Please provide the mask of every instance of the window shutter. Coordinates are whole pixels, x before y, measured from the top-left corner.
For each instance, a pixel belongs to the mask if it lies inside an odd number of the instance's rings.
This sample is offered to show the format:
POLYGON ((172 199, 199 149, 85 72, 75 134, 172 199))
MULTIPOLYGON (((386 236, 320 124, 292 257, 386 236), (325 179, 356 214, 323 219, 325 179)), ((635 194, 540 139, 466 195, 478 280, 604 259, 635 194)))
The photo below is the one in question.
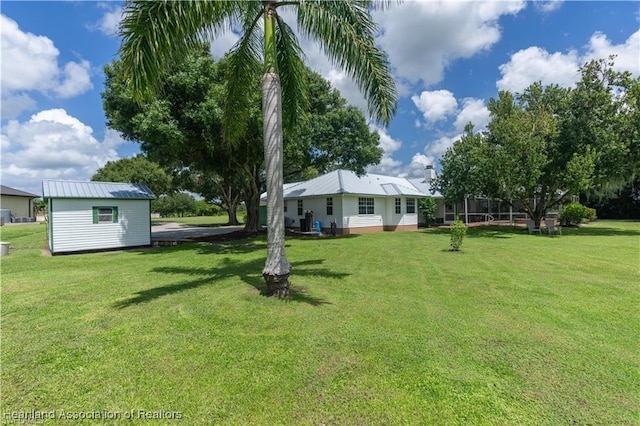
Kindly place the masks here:
POLYGON ((113 216, 113 223, 118 223, 118 207, 114 207, 112 208, 113 216))
POLYGON ((97 224, 98 222, 98 207, 92 207, 93 213, 93 224, 97 224))

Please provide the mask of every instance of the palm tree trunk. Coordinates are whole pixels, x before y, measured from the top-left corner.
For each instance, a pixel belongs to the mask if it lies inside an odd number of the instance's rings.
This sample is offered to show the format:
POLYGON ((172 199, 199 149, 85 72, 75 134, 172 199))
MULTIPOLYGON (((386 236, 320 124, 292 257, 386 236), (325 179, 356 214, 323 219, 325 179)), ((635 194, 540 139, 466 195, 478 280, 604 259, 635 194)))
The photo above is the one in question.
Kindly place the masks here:
POLYGON ((264 138, 264 149, 267 179, 267 227, 268 231, 267 240, 267 257, 263 273, 267 286, 268 292, 279 297, 286 297, 289 292, 289 278, 291 267, 286 258, 285 249, 285 239, 283 189, 283 142, 281 108, 281 91, 279 77, 275 72, 266 72, 262 81, 263 110, 264 120, 263 126, 264 138))

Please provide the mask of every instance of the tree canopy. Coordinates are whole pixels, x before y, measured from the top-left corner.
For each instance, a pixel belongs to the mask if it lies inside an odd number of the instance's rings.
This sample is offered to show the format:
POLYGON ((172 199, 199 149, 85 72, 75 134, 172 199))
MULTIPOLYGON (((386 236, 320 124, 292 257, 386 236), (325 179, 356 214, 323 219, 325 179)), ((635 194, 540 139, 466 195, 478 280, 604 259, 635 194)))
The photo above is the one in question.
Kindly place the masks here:
MULTIPOLYGON (((264 191, 264 172, 262 134, 262 118, 256 77, 256 88, 246 95, 253 99, 253 107, 249 114, 244 135, 231 144, 223 139, 225 76, 229 63, 225 60, 214 62, 207 45, 203 44, 189 53, 183 62, 165 73, 162 82, 162 90, 142 104, 137 103, 133 95, 126 85, 126 77, 118 59, 105 67, 106 78, 103 103, 109 126, 121 132, 125 138, 141 143, 141 148, 150 158, 173 171, 175 180, 181 188, 199 193, 207 200, 223 200, 230 213, 230 223, 236 224, 235 209, 240 201, 247 202, 247 216, 246 229, 252 231, 258 228, 259 194, 264 191)), ((289 181, 299 180, 342 167, 362 174, 368 165, 379 163, 382 154, 378 133, 369 129, 363 114, 356 108, 347 104, 338 91, 316 73, 305 69, 309 102, 297 126, 286 128, 284 143, 285 178, 289 181)))
POLYGON ((638 79, 632 79, 629 73, 612 71, 611 62, 601 60, 588 62, 581 70, 582 78, 573 89, 535 83, 519 94, 500 92, 497 98, 490 100, 488 108, 492 117, 486 132, 474 133, 471 125, 467 127, 464 134, 446 153, 441 161, 442 171, 435 185, 449 201, 460 201, 467 196, 482 196, 499 199, 525 210, 538 224, 547 210, 582 192, 622 186, 639 173, 639 127, 638 79))
POLYGON ((147 185, 157 197, 170 193, 173 189, 171 178, 160 165, 151 161, 141 154, 136 156, 108 162, 102 168, 98 169, 91 179, 92 181, 115 182, 141 183, 147 185))

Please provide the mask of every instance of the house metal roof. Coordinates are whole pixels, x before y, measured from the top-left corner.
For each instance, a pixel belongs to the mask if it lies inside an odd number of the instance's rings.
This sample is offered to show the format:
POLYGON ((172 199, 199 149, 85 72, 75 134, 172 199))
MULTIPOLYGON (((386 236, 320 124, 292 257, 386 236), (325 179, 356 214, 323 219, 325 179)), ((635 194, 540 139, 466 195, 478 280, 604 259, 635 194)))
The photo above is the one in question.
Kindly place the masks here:
MULTIPOLYGON (((326 174, 307 181, 289 184, 285 184, 283 188, 285 199, 327 195, 346 194, 389 196, 399 195, 419 197, 426 197, 427 195, 414 186, 411 182, 404 178, 373 174, 368 174, 361 176, 357 176, 354 172, 346 170, 336 170, 326 174)), ((261 198, 266 200, 266 193, 261 198)))
POLYGON ((0 195, 17 196, 22 197, 35 198, 39 198, 40 196, 13 188, 7 186, 1 185, 0 186, 0 195))
POLYGON ((43 194, 44 198, 75 198, 108 199, 152 199, 156 197, 145 184, 132 183, 102 182, 55 181, 46 179, 43 183, 43 194))
POLYGON ((443 198, 440 192, 436 191, 437 190, 432 190, 431 186, 431 182, 423 178, 418 178, 408 180, 417 188, 422 192, 426 194, 431 197, 438 198, 443 198))

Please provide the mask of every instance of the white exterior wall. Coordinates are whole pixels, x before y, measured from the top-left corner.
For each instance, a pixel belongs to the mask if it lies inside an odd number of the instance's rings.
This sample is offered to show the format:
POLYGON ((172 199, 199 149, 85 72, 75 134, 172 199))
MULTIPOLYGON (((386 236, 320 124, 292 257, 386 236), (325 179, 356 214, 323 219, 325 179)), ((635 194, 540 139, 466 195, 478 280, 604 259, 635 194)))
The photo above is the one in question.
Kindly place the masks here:
POLYGON ((52 253, 92 250, 149 245, 151 245, 150 200, 87 199, 50 199, 49 204, 50 213, 49 220, 49 246, 52 253), (93 207, 118 207, 118 223, 93 223, 93 207))
POLYGON ((341 195, 335 195, 331 196, 327 196, 302 198, 295 199, 295 198, 284 200, 287 207, 285 214, 286 218, 294 219, 293 228, 300 228, 300 218, 304 219, 304 212, 308 210, 313 211, 313 222, 312 227, 315 227, 315 221, 320 221, 322 228, 330 228, 330 222, 334 220, 337 222, 337 227, 340 228, 341 214, 341 195), (333 215, 326 215, 326 198, 333 198, 333 215), (298 200, 303 200, 303 215, 298 215, 298 200))
MULTIPOLYGON (((384 221, 383 217, 386 212, 386 198, 373 196, 374 200, 374 215, 360 215, 358 212, 358 202, 359 196, 343 195, 343 204, 342 226, 338 222, 338 228, 353 228, 376 227, 381 227, 384 225, 384 221)), ((371 198, 371 196, 362 196, 365 197, 371 198)))
MULTIPOLYGON (((386 199, 386 212, 384 220, 384 226, 395 226, 418 225, 418 213, 406 213, 406 199, 405 195, 400 197, 390 197, 386 199), (395 214, 395 202, 396 198, 401 198, 401 214, 395 214)), ((415 197, 408 197, 414 199, 416 212, 418 212, 418 202, 419 198, 415 197)))
MULTIPOLYGON (((360 215, 358 205, 359 195, 342 195, 338 194, 333 196, 333 215, 326 215, 326 196, 302 198, 291 198, 284 201, 287 207, 285 218, 294 219, 293 228, 300 228, 300 219, 304 217, 304 212, 311 209, 314 214, 313 218, 315 227, 315 221, 320 221, 323 229, 330 228, 330 222, 335 220, 338 229, 345 229, 377 227, 417 226, 419 217, 418 213, 406 214, 406 196, 397 197, 363 196, 374 198, 374 215, 360 215), (395 214, 395 198, 401 198, 401 214, 395 214), (303 215, 298 215, 297 206, 298 199, 303 201, 303 215)), ((415 198, 417 211, 418 198, 415 198)))

